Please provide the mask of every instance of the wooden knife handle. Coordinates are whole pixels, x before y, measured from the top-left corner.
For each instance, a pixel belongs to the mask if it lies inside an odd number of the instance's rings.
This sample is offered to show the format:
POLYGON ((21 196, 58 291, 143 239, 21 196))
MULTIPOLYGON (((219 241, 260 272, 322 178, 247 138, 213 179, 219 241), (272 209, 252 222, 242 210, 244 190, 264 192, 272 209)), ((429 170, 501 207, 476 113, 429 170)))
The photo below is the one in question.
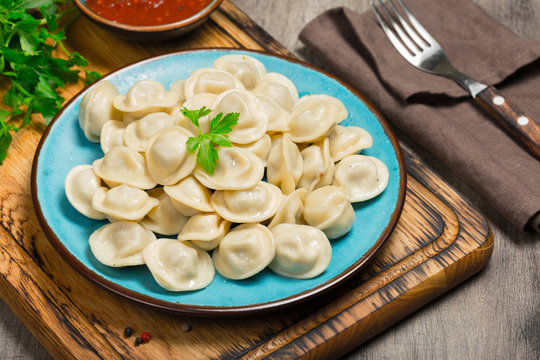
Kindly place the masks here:
POLYGON ((540 124, 517 108, 509 99, 504 97, 497 89, 492 86, 488 86, 485 90, 476 95, 475 100, 480 106, 496 119, 537 158, 540 159, 540 124))

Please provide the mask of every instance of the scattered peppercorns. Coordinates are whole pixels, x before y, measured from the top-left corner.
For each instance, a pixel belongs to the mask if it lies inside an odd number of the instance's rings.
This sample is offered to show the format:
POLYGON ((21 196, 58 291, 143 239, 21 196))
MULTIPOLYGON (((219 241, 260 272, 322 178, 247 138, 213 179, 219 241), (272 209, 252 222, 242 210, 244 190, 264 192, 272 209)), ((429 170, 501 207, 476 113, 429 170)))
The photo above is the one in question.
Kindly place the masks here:
POLYGON ((126 327, 124 330, 124 334, 126 337, 130 337, 133 333, 133 329, 130 327, 126 327))
POLYGON ((142 333, 140 337, 142 341, 143 342, 145 343, 149 341, 151 337, 150 333, 146 332, 142 333))
POLYGON ((183 323, 181 326, 182 331, 188 332, 191 331, 191 325, 187 323, 183 323))
POLYGON ((141 337, 136 337, 135 342, 135 346, 137 346, 141 344, 142 344, 143 340, 142 341, 141 337))

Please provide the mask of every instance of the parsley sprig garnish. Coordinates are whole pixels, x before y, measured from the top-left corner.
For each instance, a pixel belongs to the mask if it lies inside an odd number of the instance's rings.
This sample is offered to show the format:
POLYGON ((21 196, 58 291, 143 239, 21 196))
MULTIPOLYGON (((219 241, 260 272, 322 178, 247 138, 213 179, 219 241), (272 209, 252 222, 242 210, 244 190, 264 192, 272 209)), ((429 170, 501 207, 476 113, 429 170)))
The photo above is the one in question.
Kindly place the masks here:
POLYGON ((99 78, 101 74, 85 69, 89 62, 77 52, 69 53, 61 42, 65 39, 65 30, 80 14, 76 8, 72 6, 68 0, 0 0, 0 81, 11 83, 3 98, 3 102, 8 108, 0 109, 0 166, 5 158, 12 139, 11 132, 19 130, 30 123, 32 114, 41 113, 47 125, 59 110, 65 100, 59 93, 59 89, 64 87, 66 83, 76 83, 79 79, 80 69, 84 71, 87 85, 99 78), (67 59, 54 57, 53 52, 57 46, 66 53, 67 59), (59 21, 64 25, 59 28, 59 21))
POLYGON ((199 131, 199 135, 195 137, 189 137, 186 143, 188 152, 193 153, 198 149, 196 160, 208 174, 213 175, 217 164, 218 154, 215 146, 220 146, 231 147, 232 145, 227 134, 231 132, 233 126, 237 124, 239 117, 239 113, 229 113, 225 115, 218 113, 210 122, 209 133, 203 133, 199 123, 199 119, 210 114, 213 111, 204 106, 200 109, 196 110, 190 110, 184 107, 181 110, 182 114, 186 117, 196 126, 199 131))

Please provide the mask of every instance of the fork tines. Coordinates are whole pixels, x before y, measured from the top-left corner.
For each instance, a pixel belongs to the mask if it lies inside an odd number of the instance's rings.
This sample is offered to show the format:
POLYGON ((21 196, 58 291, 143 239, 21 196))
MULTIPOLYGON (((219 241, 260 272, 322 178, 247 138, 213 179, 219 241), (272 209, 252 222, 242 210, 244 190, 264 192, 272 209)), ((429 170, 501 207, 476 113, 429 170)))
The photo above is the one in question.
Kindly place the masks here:
POLYGON ((413 15, 403 2, 402 0, 397 0, 401 10, 399 10, 392 0, 387 0, 385 4, 382 0, 377 0, 378 6, 375 5, 374 1, 369 1, 381 26, 391 42, 401 55, 407 59, 413 58, 418 54, 433 46, 439 46, 436 41, 427 31, 413 15), (386 16, 384 16, 379 9, 380 7, 386 16), (401 12, 405 15, 407 20, 402 16, 401 12))

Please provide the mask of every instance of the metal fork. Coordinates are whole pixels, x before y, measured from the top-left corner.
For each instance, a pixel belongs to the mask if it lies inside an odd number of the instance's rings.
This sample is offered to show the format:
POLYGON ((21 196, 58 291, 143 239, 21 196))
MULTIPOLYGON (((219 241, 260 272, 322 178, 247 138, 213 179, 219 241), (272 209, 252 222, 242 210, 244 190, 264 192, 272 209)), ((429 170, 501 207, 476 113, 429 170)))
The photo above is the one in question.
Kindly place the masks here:
POLYGON ((523 143, 536 157, 540 159, 540 125, 520 110, 492 86, 484 84, 462 73, 453 66, 443 49, 438 43, 421 24, 401 0, 397 0, 400 10, 392 0, 387 0, 385 5, 381 0, 377 0, 378 6, 372 0, 370 2, 379 23, 389 40, 399 53, 410 63, 417 68, 426 72, 446 77, 455 81, 463 88, 470 93, 476 103, 496 119, 517 139, 523 143))

